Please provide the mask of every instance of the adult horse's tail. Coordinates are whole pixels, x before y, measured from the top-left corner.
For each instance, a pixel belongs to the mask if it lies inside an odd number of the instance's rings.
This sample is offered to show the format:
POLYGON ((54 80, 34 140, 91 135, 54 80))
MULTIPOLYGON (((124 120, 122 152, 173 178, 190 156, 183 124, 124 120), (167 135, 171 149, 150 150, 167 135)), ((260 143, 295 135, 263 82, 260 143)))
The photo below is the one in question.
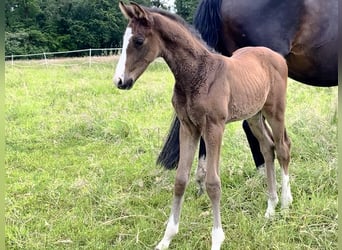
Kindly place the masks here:
POLYGON ((219 38, 219 34, 221 34, 222 23, 220 11, 222 2, 222 0, 202 0, 198 6, 194 19, 194 23, 195 27, 201 35, 203 40, 213 49, 218 50, 219 38))
MULTIPOLYGON (((207 43, 208 46, 218 51, 219 37, 221 26, 221 17, 220 13, 221 5, 222 0, 202 0, 197 9, 194 19, 194 23, 195 27, 201 35, 203 40, 207 43)), ((178 163, 179 159, 179 133, 180 123, 177 117, 175 116, 172 123, 165 143, 160 154, 159 155, 157 160, 157 164, 162 166, 167 169, 172 169, 177 168, 178 163)))
POLYGON ((177 117, 178 116, 174 116, 166 141, 157 159, 157 164, 162 165, 164 168, 169 169, 173 169, 177 167, 179 159, 179 133, 180 123, 177 117))

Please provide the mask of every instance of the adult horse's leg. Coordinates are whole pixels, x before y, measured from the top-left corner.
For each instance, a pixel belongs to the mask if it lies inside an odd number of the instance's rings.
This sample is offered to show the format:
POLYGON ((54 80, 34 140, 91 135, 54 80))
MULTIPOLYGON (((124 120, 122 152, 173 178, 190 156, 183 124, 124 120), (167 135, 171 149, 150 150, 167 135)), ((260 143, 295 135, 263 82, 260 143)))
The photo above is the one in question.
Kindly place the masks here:
POLYGON ((207 120, 207 124, 204 133, 204 139, 206 143, 207 154, 206 161, 207 166, 206 181, 206 190, 211 201, 213 212, 213 218, 212 241, 212 250, 216 250, 220 249, 221 245, 225 238, 224 233, 222 228, 220 210, 221 188, 221 184, 219 174, 219 160, 221 144, 224 130, 225 124, 215 124, 207 120))
POLYGON ((242 125, 249 144, 252 154, 255 165, 258 168, 256 169, 260 169, 264 167, 263 164, 264 166, 265 161, 261 152, 259 143, 257 139, 253 134, 246 120, 244 120, 242 125))
POLYGON ((278 196, 276 190, 276 179, 274 167, 274 157, 275 159, 274 150, 274 144, 271 132, 269 130, 261 113, 261 112, 247 120, 252 132, 259 142, 261 151, 265 160, 267 181, 268 191, 268 204, 267 209, 265 215, 266 218, 269 218, 273 216, 275 212, 275 208, 278 203, 278 196))
POLYGON ((182 124, 180 126, 180 157, 175 179, 174 190, 174 195, 172 207, 171 212, 165 232, 163 239, 159 243, 156 248, 157 250, 167 249, 172 239, 178 232, 180 216, 184 193, 189 180, 190 173, 191 167, 200 136, 199 132, 196 131, 182 124))

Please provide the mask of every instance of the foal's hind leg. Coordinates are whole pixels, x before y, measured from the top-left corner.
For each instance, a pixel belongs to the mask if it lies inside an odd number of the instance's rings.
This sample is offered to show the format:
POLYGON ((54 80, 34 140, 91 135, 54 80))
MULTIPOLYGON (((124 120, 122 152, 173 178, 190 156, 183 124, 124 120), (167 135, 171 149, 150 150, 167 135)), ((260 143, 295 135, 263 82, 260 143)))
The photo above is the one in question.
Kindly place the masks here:
POLYGON ((268 218, 272 217, 275 213, 275 208, 278 203, 278 196, 276 190, 276 179, 274 167, 274 145, 271 133, 266 125, 261 113, 260 113, 251 118, 247 120, 248 123, 254 135, 258 140, 260 145, 260 149, 262 153, 265 160, 268 191, 268 204, 266 212, 264 217, 268 218))
POLYGON ((176 174, 175 182, 174 187, 174 195, 172 207, 171 212, 163 238, 155 248, 157 250, 167 249, 172 239, 178 232, 180 216, 184 193, 189 180, 190 171, 199 138, 199 133, 181 124, 180 129, 180 157, 176 174))
POLYGON ((288 169, 290 158, 290 146, 291 144, 286 132, 286 130, 284 130, 284 137, 282 145, 278 147, 276 143, 276 147, 278 160, 280 164, 282 167, 282 189, 281 204, 283 209, 287 209, 290 205, 292 203, 293 199, 291 191, 289 177, 289 173, 288 169))
POLYGON ((198 165, 196 172, 196 176, 195 176, 197 184, 198 184, 198 195, 202 195, 204 193, 205 189, 205 179, 207 170, 206 167, 206 151, 204 139, 201 137, 199 150, 198 165))
POLYGON ((289 170, 288 170, 290 159, 290 151, 291 143, 286 131, 284 123, 284 119, 283 115, 279 114, 277 115, 281 117, 275 117, 268 118, 268 122, 272 128, 274 141, 275 145, 275 149, 277 154, 277 158, 282 169, 282 187, 281 202, 282 208, 287 209, 293 200, 291 192, 290 184, 289 179, 289 170))

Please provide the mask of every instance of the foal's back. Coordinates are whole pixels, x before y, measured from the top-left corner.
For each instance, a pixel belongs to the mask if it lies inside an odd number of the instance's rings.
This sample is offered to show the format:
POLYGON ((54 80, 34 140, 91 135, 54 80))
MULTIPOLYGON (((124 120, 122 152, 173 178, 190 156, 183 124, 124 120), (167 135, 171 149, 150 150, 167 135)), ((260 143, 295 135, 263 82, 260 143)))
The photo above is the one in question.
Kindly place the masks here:
POLYGON ((283 77, 287 78, 288 68, 285 59, 278 53, 268 48, 264 47, 246 47, 239 49, 234 52, 230 59, 234 60, 235 63, 238 68, 247 70, 251 73, 261 73, 266 72, 268 73, 267 77, 272 77, 272 74, 277 73, 281 74, 283 77))
POLYGON ((234 52, 234 54, 230 57, 221 57, 226 63, 224 69, 228 72, 222 80, 226 82, 226 87, 229 92, 229 97, 228 104, 230 112, 227 122, 237 120, 246 119, 252 116, 262 109, 266 105, 272 105, 278 101, 286 103, 285 102, 288 69, 285 59, 279 54, 265 47, 244 47, 234 52))

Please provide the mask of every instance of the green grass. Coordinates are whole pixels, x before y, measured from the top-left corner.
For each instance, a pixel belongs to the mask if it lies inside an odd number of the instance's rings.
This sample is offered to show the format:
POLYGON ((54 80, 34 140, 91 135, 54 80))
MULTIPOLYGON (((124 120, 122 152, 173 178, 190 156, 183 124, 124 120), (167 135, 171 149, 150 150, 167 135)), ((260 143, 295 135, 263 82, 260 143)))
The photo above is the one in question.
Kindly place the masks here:
MULTIPOLYGON (((175 171, 166 171, 155 165, 155 161, 169 127, 172 115, 171 97, 173 86, 173 76, 162 62, 154 63, 130 91, 121 91, 112 86, 115 58, 111 62, 95 63, 90 69, 86 63, 72 66, 52 65, 45 66, 32 63, 29 67, 16 63, 14 67, 6 64, 6 214, 6 244, 8 249, 152 249, 162 237, 170 210, 175 171)), ((278 207, 275 218, 269 222, 263 218, 266 207, 265 179, 256 173, 240 121, 227 126, 221 155, 222 205, 222 219, 226 238, 222 249, 337 249, 337 88, 313 88, 289 80, 287 118, 287 130, 292 141, 291 182, 294 201, 290 210, 283 214, 278 207)), ((206 195, 196 199, 196 187, 193 174, 185 196, 180 225, 180 231, 171 244, 170 249, 210 249, 212 218, 209 199, 206 195)), ((277 164, 278 184, 280 172, 277 164)))

